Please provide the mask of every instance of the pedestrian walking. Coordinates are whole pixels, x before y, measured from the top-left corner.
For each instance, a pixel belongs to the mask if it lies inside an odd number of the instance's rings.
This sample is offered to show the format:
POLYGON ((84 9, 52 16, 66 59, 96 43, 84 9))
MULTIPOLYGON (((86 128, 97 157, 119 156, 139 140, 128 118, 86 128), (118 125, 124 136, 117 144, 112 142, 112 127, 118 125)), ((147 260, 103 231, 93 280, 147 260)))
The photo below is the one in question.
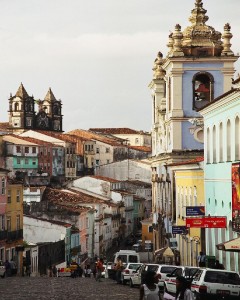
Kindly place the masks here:
POLYGON ((53 265, 52 271, 53 277, 57 277, 57 269, 55 265, 53 265))
POLYGON ((194 300, 193 295, 193 294, 190 289, 190 283, 186 278, 182 276, 178 276, 176 279, 176 300, 194 300))
POLYGON ((8 260, 6 260, 5 263, 5 267, 6 273, 5 271, 6 277, 12 276, 11 275, 11 266, 8 260))
POLYGON ((96 277, 96 281, 100 282, 101 280, 101 275, 104 269, 103 264, 103 259, 99 258, 101 259, 98 259, 96 266, 96 270, 97 272, 96 277))
POLYGON ((199 268, 200 267, 205 267, 206 265, 206 256, 201 250, 197 258, 199 268))
POLYGON ((157 282, 158 284, 158 277, 157 277, 155 272, 151 271, 147 271, 149 272, 146 272, 144 281, 145 283, 141 285, 140 290, 140 300, 159 300, 160 298, 159 288, 157 282))
POLYGON ((123 264, 120 256, 117 257, 117 262, 115 267, 116 273, 116 280, 117 284, 120 284, 121 282, 121 273, 123 269, 123 264))

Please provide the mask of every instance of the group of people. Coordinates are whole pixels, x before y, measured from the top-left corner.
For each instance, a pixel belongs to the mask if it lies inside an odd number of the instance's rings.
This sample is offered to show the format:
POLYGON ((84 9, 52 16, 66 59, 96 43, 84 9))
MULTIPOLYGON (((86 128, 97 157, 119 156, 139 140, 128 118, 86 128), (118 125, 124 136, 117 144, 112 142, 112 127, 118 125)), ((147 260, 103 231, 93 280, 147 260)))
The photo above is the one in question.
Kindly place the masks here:
MULTIPOLYGON (((158 285, 158 280, 159 280, 158 276, 155 272, 151 271, 147 271, 144 277, 144 281, 140 288, 140 300, 159 300, 160 298, 160 293, 158 285)), ((176 279, 176 297, 171 296, 170 294, 164 293, 163 298, 165 300, 193 300, 194 298, 190 288, 190 283, 186 278, 182 276, 178 276, 176 279)))

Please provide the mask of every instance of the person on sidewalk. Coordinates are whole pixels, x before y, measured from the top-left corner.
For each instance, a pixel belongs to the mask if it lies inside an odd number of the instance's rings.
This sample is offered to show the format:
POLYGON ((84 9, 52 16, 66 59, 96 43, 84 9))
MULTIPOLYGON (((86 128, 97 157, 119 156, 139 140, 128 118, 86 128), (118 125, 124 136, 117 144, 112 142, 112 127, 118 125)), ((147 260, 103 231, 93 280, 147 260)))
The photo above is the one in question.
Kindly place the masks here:
POLYGON ((193 295, 193 294, 190 289, 190 283, 186 278, 182 276, 178 276, 176 279, 176 290, 177 288, 176 296, 176 300, 194 300, 193 295))
POLYGON ((99 259, 98 260, 96 266, 96 270, 97 272, 96 277, 96 281, 100 282, 101 280, 101 276, 104 269, 103 264, 103 259, 101 258, 99 259))
POLYGON ((123 269, 123 264, 120 256, 117 257, 117 262, 115 267, 116 273, 116 280, 117 284, 120 284, 121 282, 121 273, 123 269))
POLYGON ((159 300, 160 298, 159 288, 157 282, 158 284, 158 276, 156 276, 156 273, 152 271, 147 271, 145 275, 145 277, 144 284, 141 285, 140 290, 140 296, 139 300, 159 300))

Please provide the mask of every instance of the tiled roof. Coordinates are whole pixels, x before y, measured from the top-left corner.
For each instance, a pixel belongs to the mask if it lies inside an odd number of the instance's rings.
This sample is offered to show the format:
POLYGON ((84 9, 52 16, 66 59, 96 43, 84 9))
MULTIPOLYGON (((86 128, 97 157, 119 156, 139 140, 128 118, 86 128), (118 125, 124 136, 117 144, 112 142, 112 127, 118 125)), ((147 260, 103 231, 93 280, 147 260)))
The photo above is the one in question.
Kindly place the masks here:
POLYGON ((11 134, 7 135, 6 134, 3 138, 3 142, 4 141, 18 145, 22 145, 37 146, 37 144, 35 143, 30 142, 25 140, 23 137, 11 134))
POLYGON ((149 154, 152 150, 151 147, 145 146, 127 146, 131 149, 132 149, 145 152, 149 152, 149 154))
POLYGON ((63 147, 61 146, 55 146, 57 145, 49 142, 34 138, 30 137, 25 137, 21 136, 21 139, 34 143, 39 144, 37 145, 42 145, 56 147, 63 147))
POLYGON ((54 224, 68 228, 73 226, 69 223, 64 222, 55 220, 50 220, 42 218, 36 217, 29 215, 24 215, 24 216, 29 218, 38 220, 46 222, 53 224, 54 224))
POLYGON ((93 132, 80 129, 76 129, 69 132, 68 133, 68 134, 77 136, 83 138, 87 139, 88 140, 94 140, 105 143, 106 144, 113 146, 123 146, 121 147, 125 146, 120 142, 118 138, 112 137, 107 137, 102 134, 98 134, 93 132))
POLYGON ((110 182, 113 183, 121 182, 122 181, 111 178, 102 176, 94 175, 89 175, 88 177, 94 178, 97 179, 104 181, 110 182))
POLYGON ((200 157, 198 157, 194 159, 186 161, 178 162, 170 164, 167 165, 169 166, 177 166, 181 165, 194 164, 199 162, 203 162, 204 161, 204 157, 202 156, 200 157))
POLYGON ((46 189, 43 196, 43 201, 50 201, 55 204, 71 211, 80 213, 86 211, 92 210, 91 205, 95 203, 99 204, 100 203, 109 205, 109 202, 82 192, 71 189, 67 190, 60 190, 56 189, 46 188, 46 189), (90 205, 87 208, 86 205, 90 205))
POLYGON ((6 130, 6 131, 10 128, 12 127, 10 126, 9 122, 0 122, 0 130, 6 130))
POLYGON ((76 142, 75 142, 69 137, 68 136, 68 135, 60 133, 53 132, 47 131, 37 130, 33 130, 35 131, 48 136, 61 140, 63 140, 63 141, 76 144, 76 142))
POLYGON ((138 131, 128 128, 90 128, 89 131, 92 131, 97 133, 110 134, 139 134, 143 133, 142 131, 138 131))

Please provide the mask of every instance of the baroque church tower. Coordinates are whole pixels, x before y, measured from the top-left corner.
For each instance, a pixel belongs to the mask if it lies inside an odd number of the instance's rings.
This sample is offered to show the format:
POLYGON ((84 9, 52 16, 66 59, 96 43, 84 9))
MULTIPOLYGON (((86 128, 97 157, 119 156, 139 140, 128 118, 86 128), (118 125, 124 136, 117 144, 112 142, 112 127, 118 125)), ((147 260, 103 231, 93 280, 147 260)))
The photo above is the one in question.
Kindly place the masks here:
POLYGON ((9 102, 9 124, 11 128, 14 132, 22 132, 29 129, 36 130, 44 130, 58 132, 62 132, 62 105, 61 100, 57 100, 53 94, 51 89, 49 89, 44 99, 45 100, 34 100, 33 96, 30 97, 26 91, 22 83, 21 84, 17 91, 15 96, 10 95, 9 102), (38 105, 38 112, 35 112, 35 103, 39 104, 38 105))
POLYGON ((180 24, 176 25, 174 31, 169 35, 168 52, 165 58, 160 51, 154 61, 153 78, 149 86, 151 90, 153 107, 152 144, 152 202, 154 237, 154 250, 163 247, 169 242, 163 240, 166 236, 171 237, 171 224, 174 223, 176 204, 172 170, 168 165, 174 163, 187 161, 203 155, 204 144, 203 129, 203 119, 197 111, 216 98, 231 89, 234 75, 234 64, 238 58, 231 50, 231 28, 229 24, 225 24, 223 34, 206 24, 208 19, 202 0, 195 0, 195 6, 189 19, 190 25, 182 31, 180 24))
POLYGON ((9 102, 9 125, 13 128, 15 128, 20 131, 22 130, 33 129, 34 127, 35 114, 34 107, 34 96, 30 97, 26 91, 22 83, 21 83, 17 91, 15 96, 10 95, 9 102))

